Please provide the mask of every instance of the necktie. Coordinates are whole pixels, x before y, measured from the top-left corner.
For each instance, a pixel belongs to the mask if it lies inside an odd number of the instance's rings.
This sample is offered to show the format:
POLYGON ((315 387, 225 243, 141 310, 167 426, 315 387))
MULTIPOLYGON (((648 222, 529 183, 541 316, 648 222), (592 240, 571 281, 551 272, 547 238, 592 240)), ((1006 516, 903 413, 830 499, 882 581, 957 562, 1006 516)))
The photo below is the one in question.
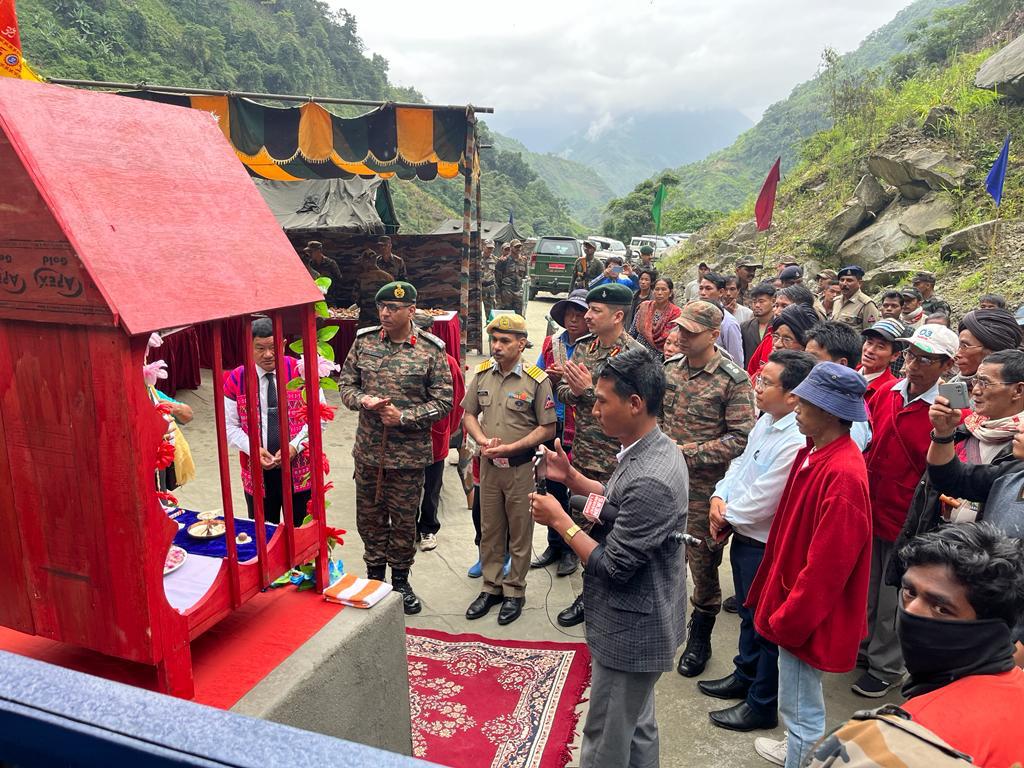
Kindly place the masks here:
POLYGON ((272 373, 267 373, 266 378, 268 384, 267 401, 267 451, 274 455, 280 448, 280 436, 278 408, 278 395, 276 387, 275 375, 272 373))

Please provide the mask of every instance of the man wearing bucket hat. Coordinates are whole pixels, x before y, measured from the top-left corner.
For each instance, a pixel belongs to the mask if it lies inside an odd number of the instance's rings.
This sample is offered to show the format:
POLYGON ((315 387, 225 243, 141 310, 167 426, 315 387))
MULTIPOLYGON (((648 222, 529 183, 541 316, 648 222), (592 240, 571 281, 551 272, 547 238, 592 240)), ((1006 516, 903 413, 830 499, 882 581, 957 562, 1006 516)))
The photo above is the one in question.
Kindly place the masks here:
POLYGON ((680 446, 689 472, 687 532, 702 541, 701 546, 687 546, 686 557, 693 578, 692 607, 686 645, 679 659, 677 671, 688 678, 702 673, 711 655, 711 635, 722 601, 718 570, 723 558, 723 547, 709 536, 710 499, 716 484, 724 476, 730 461, 740 455, 756 422, 753 391, 747 374, 739 365, 726 359, 716 345, 724 311, 709 302, 699 300, 687 304, 676 319, 682 353, 665 361, 667 388, 663 406, 663 431, 680 446))
POLYGON ((924 324, 908 339, 903 353, 906 365, 906 377, 880 387, 871 399, 870 409, 873 432, 872 442, 865 454, 870 485, 873 536, 871 556, 871 575, 867 611, 868 632, 860 650, 858 665, 864 672, 852 687, 854 693, 873 698, 881 697, 904 677, 905 669, 895 626, 898 602, 898 589, 885 583, 885 574, 895 549, 895 543, 904 525, 916 488, 925 470, 932 426, 928 414, 930 406, 935 402, 941 377, 949 371, 959 347, 959 337, 951 329, 935 324, 924 324))
POLYGON ((864 378, 849 368, 833 362, 821 362, 791 392, 799 398, 795 416, 800 430, 809 441, 797 454, 767 540, 764 557, 748 593, 747 604, 755 606, 754 624, 759 635, 779 646, 779 711, 789 734, 782 742, 759 736, 754 742, 756 752, 785 768, 797 768, 814 743, 823 735, 825 724, 822 672, 843 673, 853 669, 863 631, 870 566, 871 520, 866 469, 863 456, 849 435, 852 422, 867 420, 864 378))
MULTIPOLYGON (((568 298, 556 302, 551 308, 550 317, 565 330, 546 337, 536 365, 547 373, 556 387, 561 380, 565 362, 572 358, 578 341, 587 331, 585 316, 588 306, 586 300, 587 290, 580 289, 571 292, 568 298)), ((531 563, 531 568, 542 568, 558 561, 557 572, 558 576, 568 576, 578 569, 578 558, 555 529, 549 528, 547 536, 548 545, 539 557, 531 563)), ((557 419, 555 436, 559 439, 565 452, 571 453, 575 428, 573 409, 567 407, 556 396, 555 407, 557 419)), ((548 491, 568 511, 569 494, 566 485, 549 480, 548 491)), ((548 447, 554 451, 553 440, 548 447)))
MULTIPOLYGON (((632 302, 633 292, 623 284, 611 283, 594 288, 587 293, 588 309, 584 317, 590 333, 579 338, 572 359, 566 361, 561 379, 557 388, 558 398, 572 410, 575 421, 575 433, 572 446, 572 463, 587 476, 605 485, 618 464, 617 455, 622 448, 617 439, 606 436, 593 412, 596 401, 595 384, 601 368, 609 358, 631 349, 644 348, 624 330, 624 321, 632 302)), ((581 593, 571 606, 559 613, 557 620, 560 625, 568 627, 581 623, 584 619, 583 597, 581 593)))
POLYGON ((368 578, 384 581, 387 566, 391 565, 393 589, 402 594, 405 614, 419 613, 423 607, 408 581, 415 554, 416 520, 424 483, 424 470, 433 460, 431 429, 434 423, 447 415, 453 406, 453 384, 443 341, 413 324, 417 294, 414 285, 400 280, 382 286, 375 297, 381 324, 360 330, 347 356, 339 380, 340 397, 348 409, 360 411, 354 446, 357 529, 364 544, 364 558, 368 578))
POLYGON ((848 265, 839 270, 838 275, 840 283, 840 296, 835 299, 833 303, 831 319, 851 326, 859 333, 873 325, 881 317, 874 301, 861 291, 862 282, 866 272, 858 265, 848 265))

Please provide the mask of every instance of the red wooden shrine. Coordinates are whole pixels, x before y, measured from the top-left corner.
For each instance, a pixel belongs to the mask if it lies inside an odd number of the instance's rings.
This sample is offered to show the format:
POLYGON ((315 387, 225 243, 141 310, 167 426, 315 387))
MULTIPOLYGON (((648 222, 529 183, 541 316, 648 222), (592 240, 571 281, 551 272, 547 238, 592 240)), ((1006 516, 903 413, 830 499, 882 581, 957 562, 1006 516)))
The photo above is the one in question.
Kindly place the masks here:
MULTIPOLYGON (((214 323, 214 382, 222 381, 221 323, 260 312, 273 318, 277 341, 279 402, 287 402, 282 339, 303 336, 307 350, 316 345, 313 303, 322 298, 211 115, 194 110, 0 77, 0 588, 0 625, 156 667, 161 689, 182 697, 193 695, 189 642, 294 566, 315 558, 326 564, 322 474, 313 471, 313 522, 295 529, 287 507, 270 542, 263 536, 262 478, 255 472, 257 559, 239 563, 234 538, 230 483, 239 470, 226 451, 221 392, 216 392, 220 474, 228 553, 210 590, 192 608, 178 613, 165 599, 161 569, 177 529, 156 498, 154 466, 165 426, 147 396, 141 371, 151 331, 204 322, 214 323)), ((310 425, 320 423, 315 356, 307 356, 306 375, 310 425)), ((311 465, 321 466, 321 430, 310 429, 311 465)), ((256 392, 251 343, 247 355, 247 392, 256 392)), ((287 409, 281 408, 281 434, 288 434, 287 409)), ((324 587, 325 568, 318 568, 318 588, 324 587)), ((254 408, 249 433, 257 436, 254 408)), ((291 476, 285 451, 284 479, 291 476)))

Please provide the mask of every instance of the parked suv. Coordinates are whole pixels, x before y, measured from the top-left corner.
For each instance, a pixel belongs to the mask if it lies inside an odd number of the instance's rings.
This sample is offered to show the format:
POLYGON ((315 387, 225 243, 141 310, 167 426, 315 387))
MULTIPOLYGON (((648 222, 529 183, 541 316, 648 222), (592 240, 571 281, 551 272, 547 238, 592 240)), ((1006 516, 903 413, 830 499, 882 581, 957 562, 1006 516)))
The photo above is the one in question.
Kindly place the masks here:
POLYGON ((547 291, 554 294, 568 292, 576 259, 582 256, 582 249, 579 241, 572 237, 551 236, 553 237, 541 237, 538 241, 531 260, 529 298, 534 298, 540 290, 547 291))

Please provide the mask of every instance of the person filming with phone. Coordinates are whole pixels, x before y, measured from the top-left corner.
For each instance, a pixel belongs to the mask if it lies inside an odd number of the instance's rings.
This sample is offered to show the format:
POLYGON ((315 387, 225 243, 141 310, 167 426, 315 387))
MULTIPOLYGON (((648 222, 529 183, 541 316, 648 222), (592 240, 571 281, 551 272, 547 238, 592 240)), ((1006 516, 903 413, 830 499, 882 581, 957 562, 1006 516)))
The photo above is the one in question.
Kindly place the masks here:
POLYGON ((586 637, 593 668, 589 710, 583 732, 581 758, 583 768, 620 768, 659 765, 659 739, 654 707, 654 687, 662 673, 672 668, 676 649, 683 640, 686 595, 681 536, 687 519, 688 470, 676 443, 661 431, 657 421, 666 387, 663 367, 646 350, 634 349, 609 357, 597 373, 593 414, 604 432, 623 446, 617 455, 618 464, 605 487, 573 468, 557 440, 555 452, 545 451, 546 478, 566 484, 574 495, 593 495, 590 502, 618 508, 613 526, 596 522, 583 531, 552 496, 537 492, 530 496, 534 520, 557 530, 585 564, 584 593, 587 608, 586 637))

